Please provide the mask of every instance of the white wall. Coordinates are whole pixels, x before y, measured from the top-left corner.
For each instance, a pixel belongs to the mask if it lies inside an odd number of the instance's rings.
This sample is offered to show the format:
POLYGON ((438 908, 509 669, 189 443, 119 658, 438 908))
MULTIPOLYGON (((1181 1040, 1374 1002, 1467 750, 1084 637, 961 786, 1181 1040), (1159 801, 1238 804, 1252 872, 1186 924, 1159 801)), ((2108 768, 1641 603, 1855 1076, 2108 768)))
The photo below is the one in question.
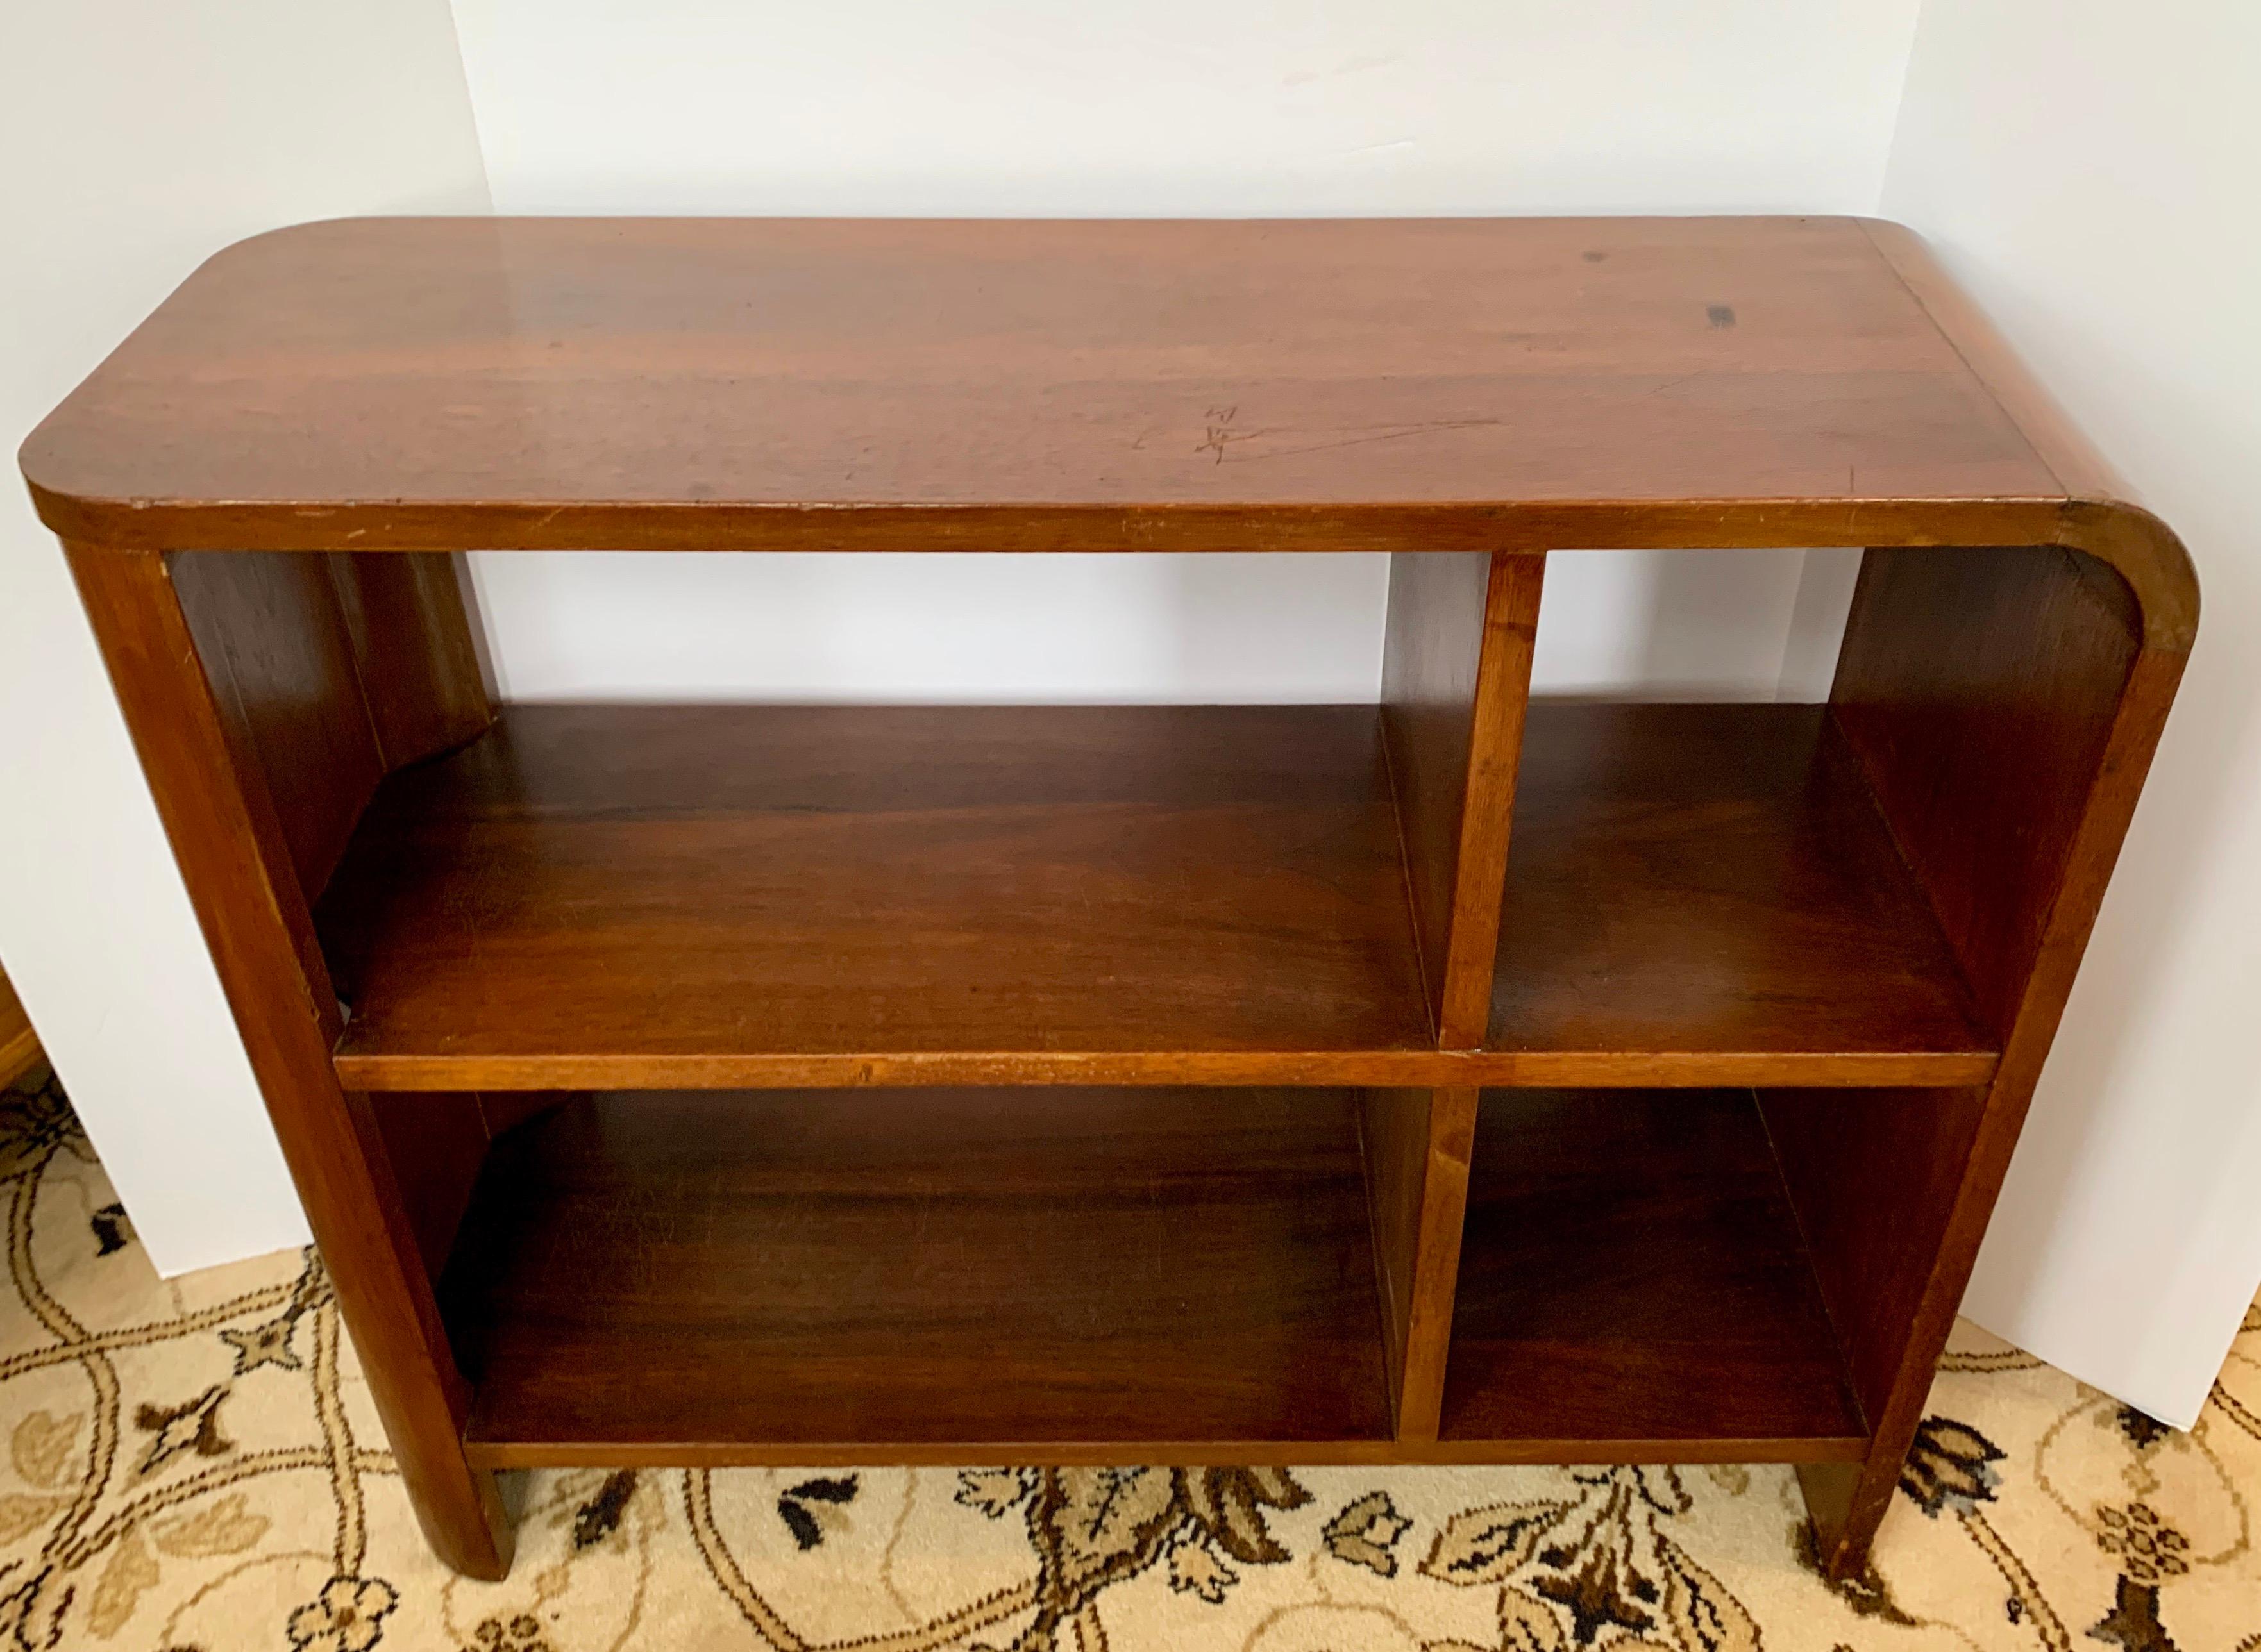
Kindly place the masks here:
POLYGON ((740 0, 456 0, 457 21, 499 211, 904 215, 1324 215, 1405 212, 1867 210, 1881 182, 1916 1, 1683 0, 1275 0, 1225 7, 1207 0, 836 0, 824 5, 745 4, 740 0))
MULTIPOLYGON (((470 559, 501 690, 507 699, 721 699, 1080 703, 1355 702, 1373 699, 1378 688, 1388 561, 1369 555, 886 555, 496 554, 470 559)), ((1556 553, 1550 560, 1533 680, 1551 691, 1695 699, 1826 698, 1858 553, 1769 549, 1656 557, 1614 551, 1556 553)))
MULTIPOLYGON (((1812 5, 1796 0, 1636 0, 1600 8, 1581 0, 1306 0, 1227 8, 1202 0, 1000 0, 949 6, 901 0, 750 7, 736 0, 456 0, 458 26, 497 208, 507 212, 1134 216, 1874 210, 1917 0, 1812 5)), ((691 559, 664 572, 579 558, 486 557, 477 567, 500 676, 520 697, 668 694, 1142 699, 1370 698, 1378 683, 1382 572, 1370 559, 1092 558, 1037 569, 1027 560, 691 559)), ((1777 552, 1685 561, 1638 554, 1559 561, 1551 575, 1538 676, 1551 688, 1818 697, 1845 596, 1842 562, 1822 559, 1800 602, 1801 555, 1777 552)))
POLYGON ((1987 1327, 2165 1420, 2193 1419, 2261 1273, 2261 552, 2252 490, 2261 436, 2261 9, 2225 0, 1936 0, 1924 10, 1883 206, 1926 234, 2091 437, 2186 540, 2199 565, 2206 606, 2199 643, 1964 1305, 1987 1327))
MULTIPOLYGON (((155 4, 145 0, 72 0, 68 4, 8 6, 0 40, 0 218, 10 228, 0 258, 0 433, 11 454, 24 433, 203 257, 234 239, 296 220, 350 212, 484 211, 488 202, 446 0, 230 0, 226 5, 155 4)), ((304 1241, 305 1226, 59 552, 13 480, 0 489, 0 954, 152 1256, 169 1273, 304 1241)))

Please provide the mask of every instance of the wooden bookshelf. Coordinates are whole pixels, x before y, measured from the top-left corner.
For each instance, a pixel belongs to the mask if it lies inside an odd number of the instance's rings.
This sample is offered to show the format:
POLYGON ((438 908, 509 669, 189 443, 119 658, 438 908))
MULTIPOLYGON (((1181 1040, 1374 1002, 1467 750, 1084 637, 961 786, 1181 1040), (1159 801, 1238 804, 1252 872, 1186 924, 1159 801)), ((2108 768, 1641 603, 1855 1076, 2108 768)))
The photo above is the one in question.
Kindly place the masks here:
POLYGON ((1224 224, 357 219, 256 237, 201 268, 26 441, 25 474, 68 555, 420 1520, 449 1564, 499 1577, 513 1544, 493 1471, 536 1463, 1780 1461, 1798 1463, 1827 1567, 1856 1571, 1883 1513, 2196 626, 2196 585, 2178 541, 2120 491, 1905 231, 1862 220, 1761 218, 1224 224), (491 697, 457 554, 465 549, 1389 552, 1379 703, 1329 706, 506 705, 491 697), (1548 548, 1866 547, 1827 704, 1588 704, 1529 695, 1548 548))

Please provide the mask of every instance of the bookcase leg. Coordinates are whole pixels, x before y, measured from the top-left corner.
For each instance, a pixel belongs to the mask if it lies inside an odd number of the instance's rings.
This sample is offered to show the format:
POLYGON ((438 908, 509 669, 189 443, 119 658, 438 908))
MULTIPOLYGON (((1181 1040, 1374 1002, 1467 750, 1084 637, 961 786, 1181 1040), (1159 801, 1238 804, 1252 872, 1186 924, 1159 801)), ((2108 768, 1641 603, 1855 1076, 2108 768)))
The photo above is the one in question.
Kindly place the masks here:
POLYGON ((1384 1319, 1385 1355, 1399 1440, 1430 1441, 1437 1439, 1465 1213, 1478 1092, 1474 1089, 1367 1091, 1361 1098, 1360 1128, 1384 1319))
POLYGON ((135 745, 415 1511, 434 1549, 447 1564, 470 1576, 499 1579, 509 1570, 513 1536, 492 1475, 469 1463, 462 1439, 470 1387, 455 1364, 426 1268, 367 1097, 342 1091, 329 1058, 341 1018, 289 841, 255 754, 230 735, 163 554, 71 544, 66 548, 135 745))
POLYGON ((1898 1460, 1880 1464, 1873 1450, 1869 1461, 1860 1463, 1812 1463, 1798 1465, 1798 1475, 1812 1524, 1816 1558, 1825 1576, 1834 1581, 1858 1577, 1867 1569, 1872 1542, 1899 1475, 1898 1460))

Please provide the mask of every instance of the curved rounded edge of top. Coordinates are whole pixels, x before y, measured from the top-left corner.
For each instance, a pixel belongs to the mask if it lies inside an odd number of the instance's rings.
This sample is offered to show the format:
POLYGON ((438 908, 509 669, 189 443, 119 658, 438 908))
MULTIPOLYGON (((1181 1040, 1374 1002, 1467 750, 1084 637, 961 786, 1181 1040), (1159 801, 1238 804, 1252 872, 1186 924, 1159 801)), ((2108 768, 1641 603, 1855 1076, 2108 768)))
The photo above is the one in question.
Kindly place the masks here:
POLYGON ((2128 497, 2127 483, 2008 341, 1999 327, 1951 274, 1933 245, 1908 226, 1883 218, 1863 218, 1853 220, 1978 383, 2006 417, 2069 498, 2128 497))
POLYGON ((359 232, 376 224, 400 221, 384 215, 365 214, 310 220, 258 232, 224 245, 200 260, 148 313, 74 386, 25 436, 17 449, 17 465, 32 495, 36 513, 47 527, 66 538, 85 538, 90 525, 104 513, 138 509, 136 500, 80 484, 71 480, 68 447, 62 440, 62 426, 80 395, 180 294, 240 262, 249 261, 284 246, 359 232))
POLYGON ((2135 501, 2131 486, 2066 413, 1990 319, 1950 275, 1929 241, 1906 225, 1882 218, 1857 217, 1853 219, 2064 490, 2058 542, 2089 554, 2115 569, 2134 596, 2141 611, 2145 647, 2186 654, 2194 639, 2200 609, 2199 584, 2192 560, 2178 536, 2150 510, 2135 501))
POLYGON ((108 499, 90 492, 82 492, 55 475, 48 427, 56 416, 53 411, 26 434, 15 454, 18 473, 29 494, 36 517, 49 530, 65 540, 87 539, 86 517, 104 508, 130 508, 127 502, 108 499))
POLYGON ((192 280, 213 267, 273 250, 284 244, 363 232, 367 227, 447 214, 348 214, 301 221, 253 232, 222 246, 198 262, 187 279, 192 280))
POLYGON ((2106 496, 2073 498, 2066 502, 2060 544, 2083 552, 2110 566, 2131 590, 2142 616, 2144 647, 2157 651, 2186 655, 2193 646, 2201 608, 2200 589, 2194 564, 2180 537, 2150 509, 2127 498, 2106 496))

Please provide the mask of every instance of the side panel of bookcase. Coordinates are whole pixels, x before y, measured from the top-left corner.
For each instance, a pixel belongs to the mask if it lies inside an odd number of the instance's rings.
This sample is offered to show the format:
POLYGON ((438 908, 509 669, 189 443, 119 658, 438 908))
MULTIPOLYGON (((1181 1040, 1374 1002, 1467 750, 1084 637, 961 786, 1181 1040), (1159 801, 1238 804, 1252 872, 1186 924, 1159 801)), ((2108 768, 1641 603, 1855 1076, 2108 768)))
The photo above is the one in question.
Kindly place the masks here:
POLYGON ((1872 549, 1866 553, 1830 703, 1906 860, 1924 885, 1975 998, 2005 1050, 1995 1079, 1984 1091, 1904 1091, 1835 1099, 1791 1091, 1766 1096, 1765 1114, 1875 1441, 1866 1463, 1801 1468, 1826 1565, 1839 1575, 1861 1564, 1915 1436, 1924 1401, 2178 678, 2189 637, 2153 623, 2134 586, 2100 558, 2064 547, 1872 549))
MULTIPOLYGON (((470 1465, 461 1438, 470 1394, 450 1354, 431 1283, 367 1096, 341 1091, 329 1058, 340 1014, 317 949, 300 879, 328 840, 329 813, 305 808, 319 783, 278 807, 267 773, 298 741, 262 760, 256 731, 320 730, 308 766, 320 776, 357 779, 363 771, 348 732, 319 711, 300 721, 288 686, 324 681, 296 674, 335 653, 336 636, 305 627, 324 608, 302 569, 282 569, 265 592, 237 586, 243 634, 226 669, 208 676, 193 622, 163 554, 71 544, 65 548, 190 893, 420 1522, 435 1551, 456 1570, 492 1578, 508 1570, 513 1536, 491 1473, 470 1465)), ((346 703, 345 695, 310 694, 321 708, 346 703)), ((208 625, 226 600, 201 604, 208 625)))

